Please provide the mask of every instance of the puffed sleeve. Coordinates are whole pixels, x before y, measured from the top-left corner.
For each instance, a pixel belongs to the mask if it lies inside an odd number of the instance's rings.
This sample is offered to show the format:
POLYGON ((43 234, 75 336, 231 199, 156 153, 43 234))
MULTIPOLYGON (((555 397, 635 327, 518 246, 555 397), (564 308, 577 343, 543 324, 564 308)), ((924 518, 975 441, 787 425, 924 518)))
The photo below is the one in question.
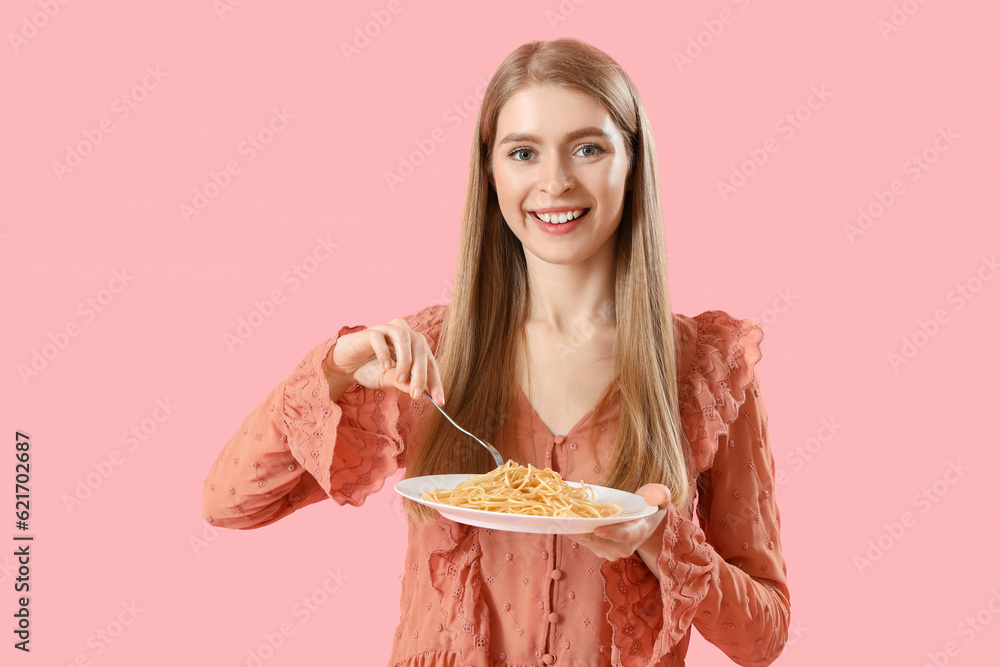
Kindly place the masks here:
POLYGON ((705 638, 717 646, 739 665, 769 665, 780 655, 786 642, 790 617, 790 598, 780 536, 780 515, 775 496, 775 467, 767 436, 767 416, 760 394, 759 379, 755 376, 737 420, 723 438, 710 471, 705 472, 712 479, 699 494, 699 517, 703 516, 714 574, 693 618, 693 624, 705 638))
MULTIPOLYGON (((203 486, 203 518, 216 527, 247 529, 268 525, 304 506, 329 498, 341 504, 360 506, 367 496, 381 489, 385 480, 405 464, 405 445, 422 402, 411 403, 410 397, 393 389, 371 389, 356 383, 335 403, 330 400, 328 383, 322 364, 340 336, 365 329, 361 326, 342 327, 337 335, 311 350, 288 378, 277 385, 263 401, 249 414, 214 462, 203 486)), ((446 306, 432 306, 404 319, 413 330, 424 334, 431 351, 435 353, 446 306)))
POLYGON ((754 365, 759 361, 762 330, 752 322, 733 319, 721 311, 710 311, 687 321, 689 328, 680 334, 692 351, 688 367, 678 369, 682 420, 699 476, 698 512, 705 530, 671 505, 663 521, 663 537, 655 577, 637 555, 605 564, 606 596, 611 605, 608 617, 613 627, 613 664, 652 667, 686 636, 692 625, 739 665, 768 665, 776 659, 785 644, 789 617, 789 597, 779 535, 780 520, 774 493, 774 462, 767 439, 766 416, 754 365))

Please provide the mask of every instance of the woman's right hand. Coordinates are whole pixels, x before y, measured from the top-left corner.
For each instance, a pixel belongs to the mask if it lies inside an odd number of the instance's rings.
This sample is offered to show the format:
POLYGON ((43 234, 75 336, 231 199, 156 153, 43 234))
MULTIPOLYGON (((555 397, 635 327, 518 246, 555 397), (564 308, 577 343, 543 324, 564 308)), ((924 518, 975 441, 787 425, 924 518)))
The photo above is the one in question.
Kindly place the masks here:
MULTIPOLYGON (((421 397, 426 389, 440 406, 444 404, 443 386, 438 365, 423 335, 410 329, 405 320, 398 318, 387 323, 370 327, 362 331, 345 335, 339 338, 325 361, 328 376, 339 377, 344 388, 355 382, 369 388, 395 388, 410 394, 413 399, 421 397)), ((331 382, 331 398, 333 393, 331 382)))

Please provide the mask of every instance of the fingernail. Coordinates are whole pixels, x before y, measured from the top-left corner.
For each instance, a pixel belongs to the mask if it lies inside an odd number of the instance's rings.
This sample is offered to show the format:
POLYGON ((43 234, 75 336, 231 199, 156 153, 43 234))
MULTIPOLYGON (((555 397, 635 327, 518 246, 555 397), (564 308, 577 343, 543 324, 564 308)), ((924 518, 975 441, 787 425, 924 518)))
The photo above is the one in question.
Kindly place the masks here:
POLYGON ((385 370, 389 370, 391 367, 391 365, 389 361, 387 359, 385 362, 384 360, 383 366, 385 370))

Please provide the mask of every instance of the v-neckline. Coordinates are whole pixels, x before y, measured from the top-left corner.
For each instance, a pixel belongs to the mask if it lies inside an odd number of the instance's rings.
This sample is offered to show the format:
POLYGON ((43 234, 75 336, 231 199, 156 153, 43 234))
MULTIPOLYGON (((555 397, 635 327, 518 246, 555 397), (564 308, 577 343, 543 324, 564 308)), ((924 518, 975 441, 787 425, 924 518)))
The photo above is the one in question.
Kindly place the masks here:
MULTIPOLYGON (((582 416, 578 422, 572 426, 568 432, 564 434, 553 434, 550 428, 545 423, 537 412, 518 382, 515 381, 514 384, 519 395, 530 411, 533 419, 542 425, 553 439, 561 435, 566 439, 588 421, 589 421, 608 393, 608 388, 605 391, 590 410, 582 416)), ((618 381, 612 380, 609 387, 615 386, 618 381)))

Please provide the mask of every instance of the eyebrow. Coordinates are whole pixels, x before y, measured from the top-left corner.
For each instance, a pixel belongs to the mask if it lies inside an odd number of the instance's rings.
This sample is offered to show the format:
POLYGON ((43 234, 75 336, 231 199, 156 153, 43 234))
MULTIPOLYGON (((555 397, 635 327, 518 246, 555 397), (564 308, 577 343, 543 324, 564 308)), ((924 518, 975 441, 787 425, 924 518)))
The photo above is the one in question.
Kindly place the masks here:
MULTIPOLYGON (((568 133, 564 136, 564 141, 571 141, 585 137, 599 136, 611 141, 613 139, 601 128, 591 126, 582 128, 568 133)), ((537 136, 527 133, 515 132, 509 134, 500 141, 497 145, 503 145, 509 143, 524 142, 543 143, 537 136)))

